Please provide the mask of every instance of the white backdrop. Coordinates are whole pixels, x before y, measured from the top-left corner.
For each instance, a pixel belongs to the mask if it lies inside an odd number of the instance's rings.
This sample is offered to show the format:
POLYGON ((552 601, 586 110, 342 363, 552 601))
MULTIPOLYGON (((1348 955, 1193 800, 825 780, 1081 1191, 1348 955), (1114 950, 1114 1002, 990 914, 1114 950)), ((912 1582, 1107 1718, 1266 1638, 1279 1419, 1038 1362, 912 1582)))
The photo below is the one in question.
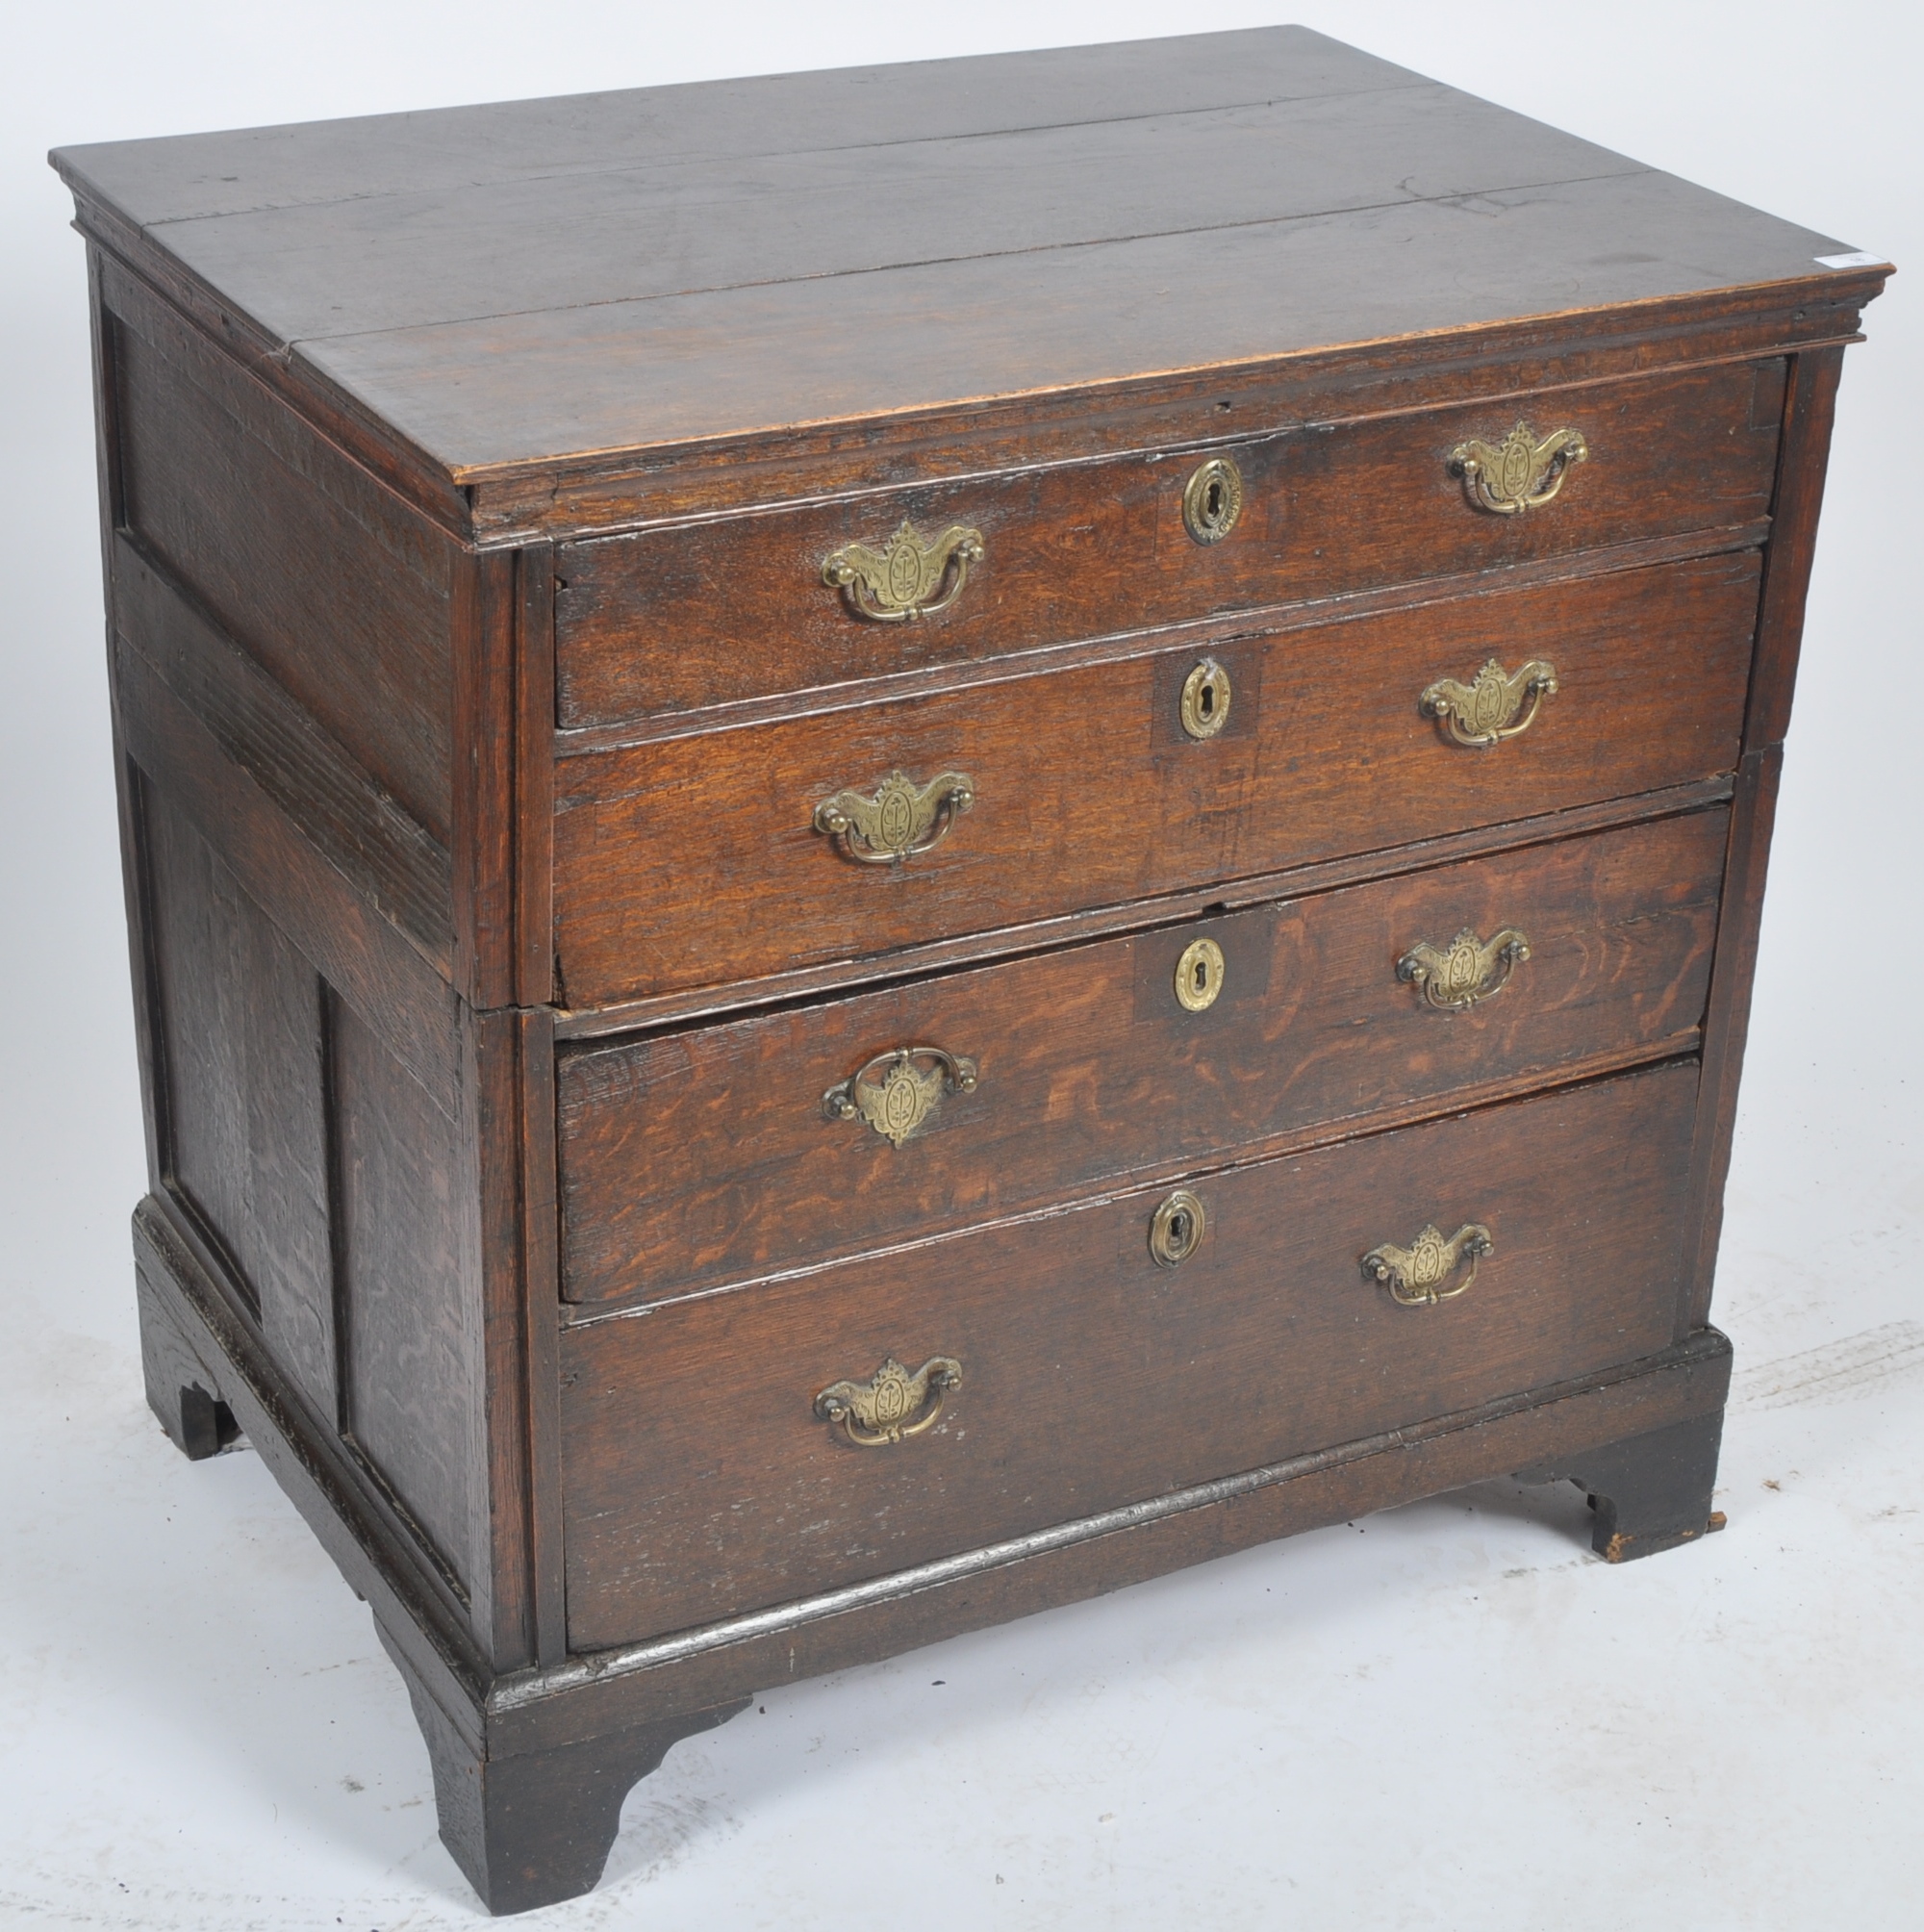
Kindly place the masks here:
POLYGON ((699 8, 350 0, 306 8, 102 0, 11 14, 0 67, 5 585, 0 724, 0 1921, 44 1926, 401 1928, 476 1923, 473 1902, 435 1843, 424 1753, 366 1617, 250 1455, 190 1468, 141 1407, 124 1217, 144 1184, 106 729, 82 249, 42 153, 52 144, 756 72, 1244 26, 1290 17, 1899 262, 1847 366, 1785 784, 1717 1296, 1742 1365, 1725 1453, 1726 1537, 1620 1572, 1592 1563, 1559 1510, 1493 1488, 1304 1539, 778 1697, 674 1756, 632 1799, 604 1891, 542 1923, 817 1927, 887 1917, 922 1932, 996 1924, 1143 1927, 1185 1914, 1239 1925, 1916 1925, 1924 1668, 1911 1639, 1924 1581, 1924 1326, 1914 1306, 1924 1197, 1921 846, 1913 800, 1924 676, 1918 647, 1924 211, 1919 10, 1899 1, 1618 0, 1608 8, 1443 7, 1427 0, 1268 6, 1028 0, 940 9, 710 0, 699 8))

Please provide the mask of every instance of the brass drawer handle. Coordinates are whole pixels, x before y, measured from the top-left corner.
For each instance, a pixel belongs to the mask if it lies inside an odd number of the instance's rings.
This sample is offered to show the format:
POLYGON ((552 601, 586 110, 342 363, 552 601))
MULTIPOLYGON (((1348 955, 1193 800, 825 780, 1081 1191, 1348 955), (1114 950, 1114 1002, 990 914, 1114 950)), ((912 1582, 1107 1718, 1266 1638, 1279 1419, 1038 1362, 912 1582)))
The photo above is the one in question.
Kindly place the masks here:
POLYGON ((1530 729, 1544 699, 1559 690, 1555 667, 1546 660, 1529 660, 1513 674, 1506 673, 1499 660, 1493 657, 1482 665, 1468 686, 1450 676, 1435 680, 1421 695, 1419 702, 1423 714, 1436 718, 1456 744, 1474 749, 1488 750, 1530 729))
POLYGON ((839 841, 845 855, 863 864, 894 864, 927 852, 943 840, 958 817, 975 803, 974 780, 958 773, 944 773, 920 789, 898 768, 871 798, 848 789, 818 804, 813 815, 814 829, 839 841))
POLYGON ((1394 1301, 1407 1307, 1430 1305, 1461 1295, 1474 1284, 1479 1259, 1492 1252, 1493 1244, 1489 1229, 1480 1224, 1466 1224, 1446 1241, 1434 1224, 1424 1227, 1408 1250, 1387 1242, 1362 1257, 1363 1273, 1387 1287, 1394 1301), (1468 1272, 1458 1284, 1446 1289, 1441 1286, 1466 1257, 1470 1263, 1468 1272))
POLYGON ((952 524, 932 541, 924 537, 905 520, 880 551, 861 543, 849 543, 829 555, 821 567, 823 583, 841 590, 852 614, 871 622, 898 623, 940 613, 954 602, 964 588, 970 564, 982 562, 986 549, 979 530, 952 524))
POLYGON ((874 1056, 852 1077, 828 1089, 822 1100, 824 1113, 831 1119, 864 1122, 898 1148, 920 1131, 938 1106, 945 1092, 974 1092, 978 1082, 977 1063, 971 1057, 952 1055, 938 1047, 900 1047, 874 1056), (918 1069, 918 1060, 934 1062, 924 1070, 918 1069), (887 1069, 878 1080, 871 1078, 880 1069, 887 1069))
POLYGON ((1470 505, 1499 515, 1517 515, 1549 502, 1557 496, 1570 468, 1588 459, 1586 439, 1579 431, 1561 428, 1539 442, 1527 421, 1520 420, 1497 446, 1474 438, 1455 447, 1448 460, 1451 472, 1461 477, 1470 505))
POLYGON ((931 1429, 942 1414, 948 1393, 962 1386, 961 1363, 948 1357, 931 1358, 912 1374, 891 1356, 866 1384, 841 1380, 821 1390, 814 1399, 814 1413, 833 1426, 839 1425, 851 1444, 862 1447, 891 1445, 931 1429))
POLYGON ((1397 979, 1415 984, 1430 1007, 1447 1011, 1465 1010, 1504 990, 1514 967, 1532 956, 1525 933, 1514 928, 1504 928, 1484 942, 1472 928, 1464 928, 1445 949, 1425 941, 1417 943, 1397 961, 1397 979))

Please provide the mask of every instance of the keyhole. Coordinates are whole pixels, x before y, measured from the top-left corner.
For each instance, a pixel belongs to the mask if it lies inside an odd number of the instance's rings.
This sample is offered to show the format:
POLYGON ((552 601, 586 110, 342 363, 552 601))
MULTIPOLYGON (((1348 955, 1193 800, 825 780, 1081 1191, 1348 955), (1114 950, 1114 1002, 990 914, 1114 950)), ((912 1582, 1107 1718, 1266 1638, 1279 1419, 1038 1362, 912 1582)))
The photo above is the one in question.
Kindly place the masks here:
POLYGON ((1228 672, 1214 658, 1204 658, 1191 669, 1183 683, 1178 707, 1182 727, 1189 737, 1200 740, 1213 737, 1227 726, 1231 699, 1231 686, 1228 672))
POLYGON ((1152 1221, 1149 1243, 1152 1258, 1159 1266, 1172 1267, 1178 1265, 1197 1250, 1202 1237, 1205 1222, 1205 1212, 1202 1202, 1189 1189, 1177 1189, 1159 1206, 1152 1221))
POLYGON ((1243 480, 1234 463, 1226 458, 1212 458, 1200 465, 1189 476, 1182 496, 1182 517, 1189 535, 1196 543, 1206 546, 1221 542, 1236 524, 1241 511, 1244 491, 1243 480))
POLYGON ((1212 1005, 1218 997, 1223 983, 1225 960, 1221 948, 1213 939, 1203 938, 1193 941, 1183 952, 1177 965, 1173 988, 1178 1004, 1189 1012, 1201 1012, 1212 1005))

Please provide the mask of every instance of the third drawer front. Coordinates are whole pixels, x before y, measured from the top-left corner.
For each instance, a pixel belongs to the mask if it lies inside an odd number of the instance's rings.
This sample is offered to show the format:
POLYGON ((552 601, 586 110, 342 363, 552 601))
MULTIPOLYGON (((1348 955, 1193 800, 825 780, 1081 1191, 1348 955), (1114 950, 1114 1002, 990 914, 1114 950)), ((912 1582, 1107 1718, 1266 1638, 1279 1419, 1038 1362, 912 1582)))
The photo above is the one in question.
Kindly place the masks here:
POLYGON ((596 1322, 563 1335, 561 1397, 568 1615, 571 1648, 597 1649, 746 1612, 1640 1360, 1675 1338, 1697 1065, 1687 1061, 1195 1181, 1201 1236, 1179 1265, 1158 1265, 1149 1241, 1164 1193, 1152 1189, 777 1284, 596 1322))
POLYGON ((558 1067, 565 1296, 578 1303, 684 1295, 1044 1206, 1150 1169, 1175 1170, 1376 1112, 1691 1050, 1704 1008, 1729 816, 1718 807, 1278 904, 697 1030, 566 1051, 558 1067))
POLYGON ((1545 587, 1502 592, 1327 627, 1126 661, 561 760, 555 842, 555 941, 566 1004, 578 1008, 729 982, 1204 885, 1697 780, 1733 769, 1737 751, 1760 564, 1743 552, 1545 587))

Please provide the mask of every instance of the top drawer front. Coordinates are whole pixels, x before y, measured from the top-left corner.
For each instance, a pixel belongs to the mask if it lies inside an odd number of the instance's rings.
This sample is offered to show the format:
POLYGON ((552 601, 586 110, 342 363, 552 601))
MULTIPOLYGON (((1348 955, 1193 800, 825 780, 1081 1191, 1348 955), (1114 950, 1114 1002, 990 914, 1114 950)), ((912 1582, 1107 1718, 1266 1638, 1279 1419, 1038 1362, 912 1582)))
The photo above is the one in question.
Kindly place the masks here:
POLYGON ((1036 647, 1753 521, 1769 511, 1785 366, 1776 359, 1554 392, 1521 405, 1514 398, 1278 435, 1221 448, 1241 478, 1241 508, 1227 536, 1199 543, 1185 525, 1184 488, 1207 453, 1148 452, 1088 464, 976 479, 565 546, 557 557, 557 703, 564 727, 594 726, 1010 653, 1036 647), (1542 441, 1560 429, 1579 432, 1588 452, 1551 500, 1519 515, 1477 507, 1451 456, 1471 438, 1499 445, 1522 417, 1542 441), (824 562, 853 543, 882 553, 904 521, 933 545, 950 530, 977 533, 982 555, 971 563, 966 544, 929 557, 925 602, 954 594, 944 609, 912 621, 881 621, 856 612, 912 589, 904 575, 877 600, 857 581, 842 591, 823 581, 824 562))

